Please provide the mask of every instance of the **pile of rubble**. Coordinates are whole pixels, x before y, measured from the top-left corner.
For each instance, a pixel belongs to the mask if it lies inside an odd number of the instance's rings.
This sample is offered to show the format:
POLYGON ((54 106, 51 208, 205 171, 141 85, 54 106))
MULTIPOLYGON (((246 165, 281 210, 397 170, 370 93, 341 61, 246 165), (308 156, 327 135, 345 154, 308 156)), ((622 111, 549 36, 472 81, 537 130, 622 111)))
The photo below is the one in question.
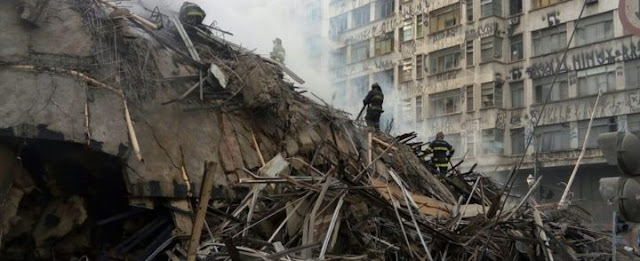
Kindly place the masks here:
MULTIPOLYGON (((122 191, 114 191, 110 196, 127 202, 127 206, 100 209, 96 204, 105 204, 110 200, 94 201, 99 192, 80 192, 71 188, 67 193, 52 193, 64 184, 48 167, 34 168, 20 158, 31 159, 19 149, 9 149, 5 158, 16 159, 11 169, 25 169, 3 182, 12 184, 0 191, 8 199, 0 202, 0 259, 96 256, 99 260, 122 259, 152 260, 158 258, 200 260, 286 260, 311 258, 350 260, 531 260, 610 259, 612 250, 608 235, 586 229, 581 224, 584 214, 574 207, 560 212, 554 204, 538 205, 529 195, 510 201, 506 188, 471 170, 464 173, 455 168, 447 175, 434 174, 416 155, 415 134, 393 136, 371 132, 349 118, 348 114, 302 95, 294 83, 284 80, 285 73, 300 83, 299 78, 282 64, 259 56, 210 33, 176 24, 175 19, 154 11, 148 20, 105 1, 74 1, 52 0, 46 5, 34 5, 32 14, 47 14, 42 9, 53 4, 66 5, 77 13, 66 19, 80 19, 97 53, 88 57, 96 62, 87 68, 70 62, 62 66, 29 57, 1 57, 0 69, 12 73, 57 75, 86 84, 90 96, 79 113, 68 113, 78 122, 85 135, 64 135, 62 139, 75 145, 86 144, 82 155, 103 153, 90 159, 102 162, 101 169, 121 167, 122 191), (113 34, 99 31, 114 28, 113 34)), ((87 173, 115 173, 84 167, 87 173)), ((102 179, 98 177, 91 187, 98 189, 102 179)), ((29 145, 17 142, 8 147, 19 148, 29 145)))

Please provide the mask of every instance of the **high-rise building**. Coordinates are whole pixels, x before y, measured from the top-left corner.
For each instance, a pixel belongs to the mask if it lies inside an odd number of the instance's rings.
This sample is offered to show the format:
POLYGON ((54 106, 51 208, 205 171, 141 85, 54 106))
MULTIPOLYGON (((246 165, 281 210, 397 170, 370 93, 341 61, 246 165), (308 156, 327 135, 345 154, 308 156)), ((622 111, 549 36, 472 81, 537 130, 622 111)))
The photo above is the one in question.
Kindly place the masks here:
POLYGON ((617 174, 605 162, 602 153, 597 147, 597 134, 613 131, 640 132, 640 58, 640 42, 623 29, 618 10, 618 1, 588 0, 439 0, 435 1, 413 0, 335 0, 330 3, 330 36, 334 43, 330 61, 334 84, 343 94, 347 103, 361 100, 371 82, 381 82, 393 99, 385 102, 393 109, 394 127, 418 132, 426 142, 441 130, 456 149, 458 158, 465 157, 464 167, 479 162, 479 169, 489 173, 508 172, 524 157, 515 187, 526 189, 525 179, 529 174, 544 175, 543 186, 537 196, 548 201, 558 200, 564 185, 578 158, 598 92, 602 91, 578 176, 573 186, 573 202, 605 219, 610 216, 598 193, 598 178, 617 174), (566 61, 562 62, 563 53, 568 46, 566 61), (578 19, 584 3, 584 13, 578 19))

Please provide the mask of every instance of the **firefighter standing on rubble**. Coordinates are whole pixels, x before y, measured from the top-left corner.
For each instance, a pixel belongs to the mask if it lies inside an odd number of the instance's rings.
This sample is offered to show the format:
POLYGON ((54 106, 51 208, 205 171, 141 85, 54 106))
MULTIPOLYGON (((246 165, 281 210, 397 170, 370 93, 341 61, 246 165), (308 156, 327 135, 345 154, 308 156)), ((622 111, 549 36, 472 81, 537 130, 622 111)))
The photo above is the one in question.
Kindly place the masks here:
POLYGON ((282 41, 280 38, 276 38, 273 42, 274 46, 271 53, 270 54, 271 59, 272 59, 280 63, 284 64, 285 59, 285 55, 286 53, 284 47, 283 49, 282 41))
POLYGON ((429 145, 428 149, 427 154, 433 153, 432 160, 433 164, 438 168, 441 174, 446 174, 448 170, 450 159, 454 154, 455 150, 448 142, 444 140, 444 135, 441 131, 436 134, 436 140, 432 141, 429 145))
POLYGON ((206 15, 203 9, 198 5, 194 3, 188 2, 184 2, 180 9, 180 20, 184 23, 194 26, 199 27, 202 23, 206 15))
POLYGON ((384 100, 384 96, 381 88, 378 83, 374 83, 371 89, 363 101, 364 106, 367 106, 367 110, 365 118, 368 127, 374 127, 378 132, 380 128, 379 123, 381 115, 384 112, 382 106, 384 100))

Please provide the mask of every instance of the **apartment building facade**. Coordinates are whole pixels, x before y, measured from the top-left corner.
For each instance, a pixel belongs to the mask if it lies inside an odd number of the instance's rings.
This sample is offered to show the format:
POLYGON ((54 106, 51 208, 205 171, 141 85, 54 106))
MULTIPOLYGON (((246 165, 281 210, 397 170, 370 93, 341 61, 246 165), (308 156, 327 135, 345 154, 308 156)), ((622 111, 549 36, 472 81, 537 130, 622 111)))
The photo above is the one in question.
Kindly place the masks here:
POLYGON ((595 115, 578 179, 573 188, 576 200, 588 201, 598 199, 598 178, 617 174, 614 168, 608 167, 597 145, 597 134, 613 131, 640 131, 640 41, 622 27, 617 1, 587 0, 582 17, 578 20, 584 0, 473 0, 397 1, 337 0, 330 3, 330 32, 335 44, 330 63, 335 85, 349 99, 358 100, 372 82, 383 82, 383 86, 392 85, 395 125, 418 132, 426 141, 441 130, 456 148, 458 157, 465 157, 464 166, 482 162, 480 169, 489 172, 507 172, 524 157, 518 181, 523 188, 527 174, 545 175, 548 198, 558 197, 563 187, 557 183, 565 182, 579 155, 598 92, 603 91, 595 115), (567 45, 566 61, 561 60, 567 45))

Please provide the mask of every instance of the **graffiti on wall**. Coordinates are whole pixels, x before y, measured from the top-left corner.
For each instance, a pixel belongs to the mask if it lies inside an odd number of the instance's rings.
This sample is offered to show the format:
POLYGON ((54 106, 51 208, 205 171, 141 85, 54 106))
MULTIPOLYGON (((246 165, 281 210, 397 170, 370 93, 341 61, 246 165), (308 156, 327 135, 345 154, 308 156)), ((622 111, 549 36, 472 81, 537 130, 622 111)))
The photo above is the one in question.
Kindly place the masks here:
POLYGON ((346 36, 344 40, 346 44, 349 44, 365 40, 382 35, 387 33, 394 32, 395 28, 399 27, 403 25, 403 20, 394 17, 379 23, 375 24, 370 27, 366 28, 361 31, 346 36))
POLYGON ((459 26, 454 28, 446 29, 431 35, 430 38, 432 43, 440 42, 441 41, 451 39, 457 36, 459 30, 459 26))
POLYGON ((339 0, 337 1, 332 1, 331 6, 334 10, 333 13, 341 13, 363 6, 373 1, 369 0, 339 0))
MULTIPOLYGON (((593 110, 593 106, 595 101, 595 97, 591 97, 586 99, 582 99, 561 103, 546 104, 544 112, 540 113, 538 106, 531 108, 530 113, 531 118, 530 122, 531 126, 535 125, 536 120, 540 117, 540 125, 554 124, 558 123, 589 119, 593 110)), ((640 90, 636 89, 630 91, 614 93, 609 93, 602 96, 598 106, 595 111, 595 118, 608 117, 616 115, 636 113, 640 112, 640 90)))
POLYGON ((401 46, 401 55, 402 59, 406 59, 411 58, 415 55, 417 49, 416 42, 414 41, 408 41, 410 42, 403 43, 401 46))
POLYGON ((505 129, 506 125, 505 118, 506 120, 506 115, 504 111, 499 111, 496 116, 495 127, 499 129, 505 129))
POLYGON ((524 113, 524 109, 519 109, 521 110, 512 110, 510 113, 510 124, 512 128, 522 127, 523 125, 523 120, 526 120, 526 114, 524 113))
POLYGON ((373 70, 384 70, 388 69, 393 68, 394 64, 391 55, 384 56, 375 58, 364 61, 360 63, 348 65, 342 69, 338 69, 334 71, 334 77, 339 78, 343 78, 348 76, 355 75, 373 70))
MULTIPOLYGON (((418 15, 423 15, 427 16, 428 14, 428 10, 429 2, 428 4, 426 0, 423 0, 411 5, 401 5, 400 8, 400 14, 403 19, 410 19, 418 15)), ((424 19, 422 20, 426 22, 429 19, 424 19)))
POLYGON ((436 0, 426 1, 424 0, 420 2, 425 2, 427 11, 429 12, 454 4, 458 4, 462 5, 466 1, 452 0, 436 0))
POLYGON ((465 40, 468 41, 480 38, 482 38, 498 34, 499 30, 498 24, 497 22, 493 22, 491 23, 487 23, 479 26, 475 28, 470 29, 465 32, 465 40))
POLYGON ((530 78, 535 78, 549 76, 564 72, 581 70, 614 63, 620 61, 626 61, 638 59, 640 56, 640 39, 637 42, 631 41, 624 41, 617 46, 589 48, 585 50, 581 50, 568 55, 566 60, 562 63, 562 55, 560 54, 550 58, 547 58, 541 61, 532 63, 525 71, 530 78))
POLYGON ((453 80, 457 79, 460 72, 459 70, 455 70, 447 72, 438 74, 430 77, 432 79, 434 79, 437 84, 441 84, 446 81, 453 80))

